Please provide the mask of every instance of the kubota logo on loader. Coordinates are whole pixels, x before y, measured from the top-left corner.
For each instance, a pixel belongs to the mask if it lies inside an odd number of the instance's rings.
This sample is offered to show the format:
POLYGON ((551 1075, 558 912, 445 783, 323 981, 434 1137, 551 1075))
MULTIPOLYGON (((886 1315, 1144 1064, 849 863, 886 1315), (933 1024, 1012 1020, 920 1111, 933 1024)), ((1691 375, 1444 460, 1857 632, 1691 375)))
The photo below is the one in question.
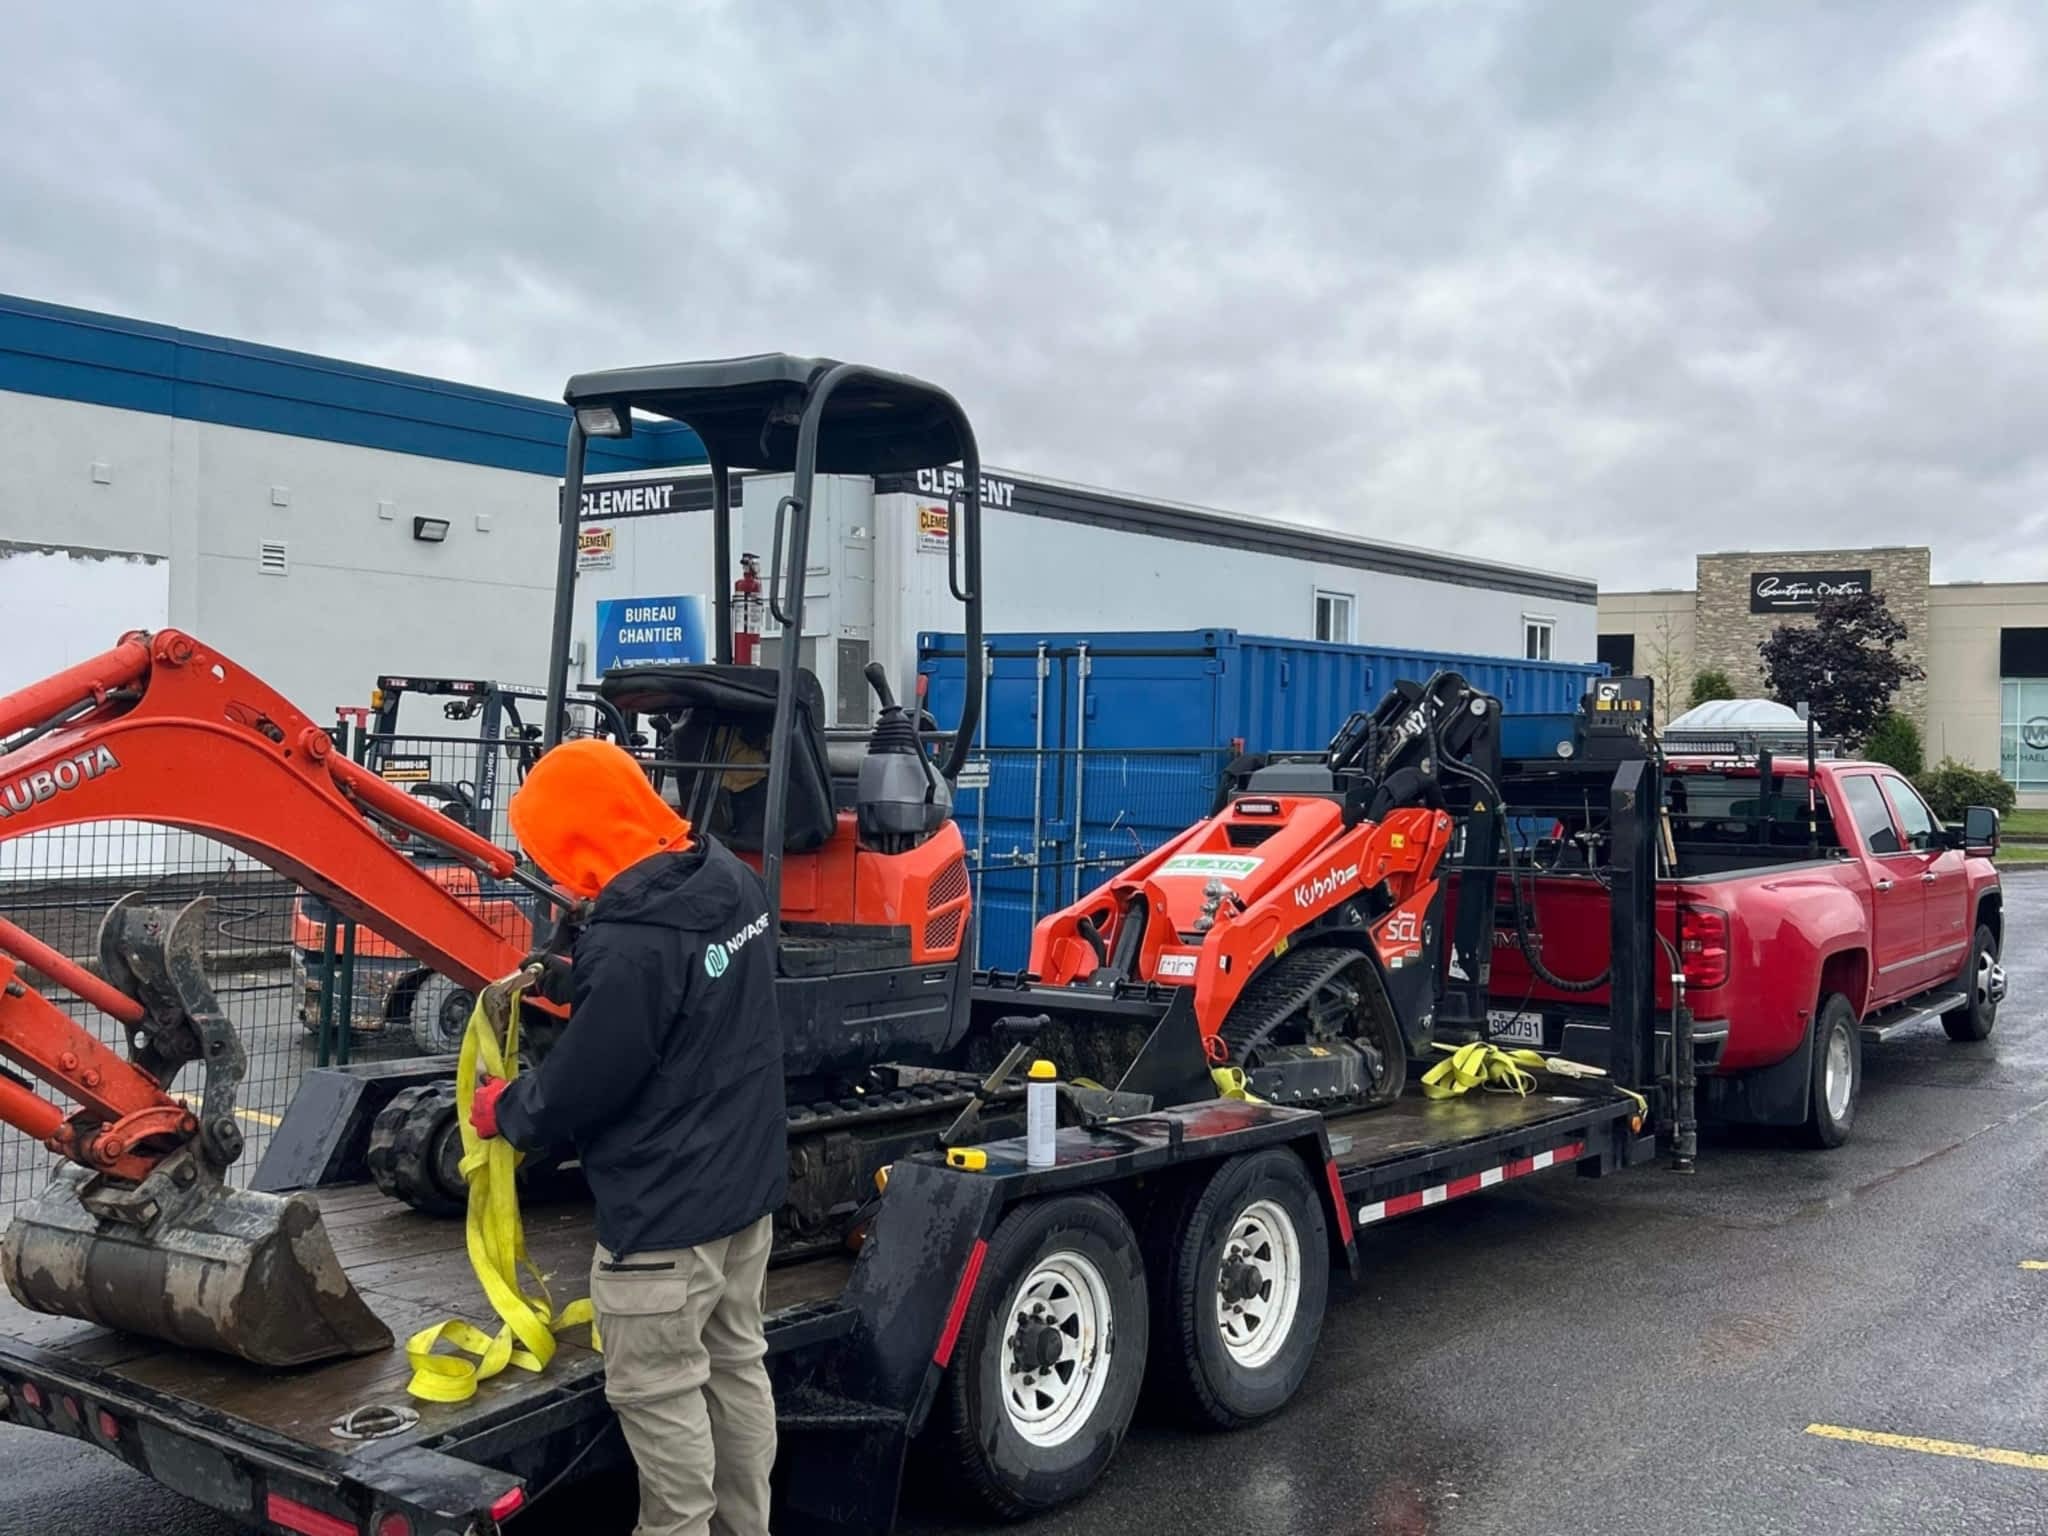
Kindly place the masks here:
POLYGON ((1297 907, 1312 908, 1358 878, 1358 865, 1354 863, 1350 866, 1334 868, 1296 888, 1293 894, 1297 907))
POLYGON ((120 767, 118 760, 108 747, 100 745, 0 787, 0 818, 18 815, 62 792, 77 788, 81 783, 98 777, 103 773, 120 767))

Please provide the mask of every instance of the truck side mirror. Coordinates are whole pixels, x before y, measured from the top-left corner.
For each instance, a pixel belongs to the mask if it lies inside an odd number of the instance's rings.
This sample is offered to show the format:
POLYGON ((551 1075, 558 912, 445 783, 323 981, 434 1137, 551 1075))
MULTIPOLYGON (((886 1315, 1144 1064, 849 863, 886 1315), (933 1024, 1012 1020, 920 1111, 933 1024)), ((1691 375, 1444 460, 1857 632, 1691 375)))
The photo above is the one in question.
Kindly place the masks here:
POLYGON ((1998 851, 2000 816, 1995 808, 1988 806, 1968 806, 1965 811, 1963 821, 1963 845, 1966 852, 1973 854, 1992 855, 1998 851))

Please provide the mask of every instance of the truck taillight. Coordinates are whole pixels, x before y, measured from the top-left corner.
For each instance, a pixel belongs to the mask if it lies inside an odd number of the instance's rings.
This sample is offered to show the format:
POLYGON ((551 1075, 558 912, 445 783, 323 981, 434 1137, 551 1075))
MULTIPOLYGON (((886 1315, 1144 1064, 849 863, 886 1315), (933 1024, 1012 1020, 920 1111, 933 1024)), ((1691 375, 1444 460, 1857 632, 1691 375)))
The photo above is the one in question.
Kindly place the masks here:
POLYGON ((1710 988, 1724 984, 1728 976, 1729 919, 1725 911, 1708 907, 1686 907, 1681 909, 1679 927, 1682 971, 1688 988, 1710 988))

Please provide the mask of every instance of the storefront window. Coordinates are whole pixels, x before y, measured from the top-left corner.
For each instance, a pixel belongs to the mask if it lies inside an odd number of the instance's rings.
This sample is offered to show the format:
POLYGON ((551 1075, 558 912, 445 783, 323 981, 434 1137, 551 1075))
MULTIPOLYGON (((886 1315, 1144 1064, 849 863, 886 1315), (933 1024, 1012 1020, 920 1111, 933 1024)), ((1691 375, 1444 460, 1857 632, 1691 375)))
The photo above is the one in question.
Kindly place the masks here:
POLYGON ((2003 679, 2002 684, 2002 722, 2001 773, 2018 790, 2048 790, 2048 678, 2003 679))

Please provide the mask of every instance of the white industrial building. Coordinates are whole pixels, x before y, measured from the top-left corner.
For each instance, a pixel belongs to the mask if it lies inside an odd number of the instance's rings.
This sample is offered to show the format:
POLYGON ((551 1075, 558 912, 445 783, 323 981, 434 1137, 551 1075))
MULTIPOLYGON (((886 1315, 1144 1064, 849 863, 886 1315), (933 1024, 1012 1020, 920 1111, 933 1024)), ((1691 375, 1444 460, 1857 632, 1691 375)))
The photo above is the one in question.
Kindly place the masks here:
MULTIPOLYGON (((544 677, 566 412, 562 405, 0 296, 0 560, 9 593, 0 691, 105 647, 126 630, 171 624, 191 630, 265 677, 319 720, 362 699, 382 670, 537 681, 544 677)), ((984 475, 986 617, 992 631, 1228 627, 1259 634, 1591 662, 1597 645, 1592 581, 995 470, 984 475)), ((896 481, 832 480, 815 507, 805 648, 842 719, 867 718, 859 667, 873 656, 907 679, 919 631, 959 627, 946 583, 945 470, 937 469, 896 481)), ((652 426, 619 443, 592 442, 578 606, 578 676, 588 678, 618 646, 613 626, 632 608, 710 610, 709 492, 694 437, 671 424, 652 426)), ((733 547, 768 555, 768 520, 786 479, 742 479, 733 547)), ((640 625, 632 644, 697 644, 700 622, 640 625)))

